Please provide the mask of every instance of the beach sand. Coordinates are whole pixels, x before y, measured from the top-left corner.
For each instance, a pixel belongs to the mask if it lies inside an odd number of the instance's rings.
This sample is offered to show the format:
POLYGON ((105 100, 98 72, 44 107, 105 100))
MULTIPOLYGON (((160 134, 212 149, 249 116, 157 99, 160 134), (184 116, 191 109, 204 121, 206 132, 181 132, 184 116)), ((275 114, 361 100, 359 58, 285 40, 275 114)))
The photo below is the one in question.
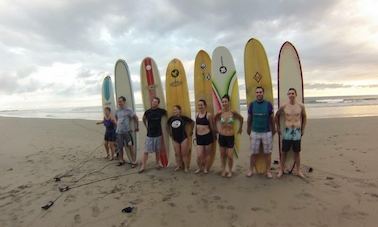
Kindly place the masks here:
MULTIPOLYGON (((378 194, 378 145, 376 133, 378 117, 309 120, 307 129, 302 144, 302 164, 307 177, 305 180, 287 174, 280 179, 267 179, 262 176, 244 177, 248 167, 248 139, 244 129, 239 160, 235 160, 235 173, 232 179, 219 177, 220 163, 218 153, 212 171, 207 175, 195 175, 195 151, 192 157, 191 173, 174 172, 172 167, 161 170, 154 170, 154 158, 150 154, 149 169, 144 174, 138 174, 127 165, 118 168, 116 161, 106 161, 102 143, 104 127, 92 121, 80 120, 32 119, 0 117, 1 134, 0 141, 0 226, 139 226, 307 226, 377 226, 378 194), (46 211, 40 208, 49 201, 56 199, 55 204, 46 211), (122 213, 121 210, 129 205, 136 208, 130 213, 122 213), (73 189, 60 193, 58 188, 68 185, 73 189), (66 177, 62 178, 60 182, 55 182, 53 178, 65 173, 66 177), (307 173, 309 167, 313 167, 313 172, 307 173)), ((273 160, 278 160, 277 136, 275 138, 273 160)), ((139 147, 143 147, 143 138, 139 138, 139 147)), ((278 165, 272 165, 276 174, 278 165)))

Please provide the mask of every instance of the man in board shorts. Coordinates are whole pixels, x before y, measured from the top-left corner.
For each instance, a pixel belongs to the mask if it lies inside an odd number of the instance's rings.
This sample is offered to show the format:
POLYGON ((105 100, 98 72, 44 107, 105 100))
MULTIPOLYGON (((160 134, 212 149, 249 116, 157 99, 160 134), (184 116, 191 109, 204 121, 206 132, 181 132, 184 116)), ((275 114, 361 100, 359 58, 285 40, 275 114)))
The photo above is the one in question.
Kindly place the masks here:
POLYGON ((167 112, 165 109, 159 108, 160 100, 158 97, 154 97, 151 103, 151 108, 146 111, 143 116, 143 122, 147 129, 147 135, 145 143, 145 149, 143 158, 141 166, 138 173, 142 173, 145 169, 148 158, 148 153, 155 153, 156 159, 156 167, 161 169, 162 165, 160 162, 160 152, 161 146, 162 132, 161 121, 163 116, 167 116, 167 112))
POLYGON ((250 178, 253 174, 253 170, 255 166, 258 155, 260 151, 260 146, 262 142, 263 148, 264 156, 266 164, 266 176, 269 178, 273 178, 270 169, 271 163, 272 141, 273 136, 275 133, 275 128, 273 114, 273 108, 272 104, 268 101, 264 100, 264 87, 257 87, 255 91, 256 93, 256 100, 250 103, 248 110, 247 130, 247 134, 250 135, 251 142, 250 147, 251 152, 250 163, 250 168, 246 175, 250 178))
POLYGON ((277 176, 278 178, 282 176, 284 172, 286 157, 286 153, 292 149, 294 153, 294 158, 296 170, 295 174, 300 177, 304 178, 304 176, 300 169, 300 162, 301 140, 302 136, 303 136, 307 121, 306 111, 303 103, 296 101, 297 93, 295 88, 289 88, 287 95, 288 95, 289 101, 280 107, 276 114, 275 119, 276 124, 278 132, 282 137, 282 148, 280 164, 280 169, 277 176), (281 132, 280 123, 280 117, 284 117, 285 127, 281 132))
POLYGON ((130 124, 130 119, 134 120, 135 124, 135 131, 139 131, 138 124, 138 118, 133 110, 127 107, 126 106, 126 98, 121 95, 118 99, 118 108, 115 114, 116 122, 117 120, 116 137, 117 149, 119 161, 119 166, 126 164, 123 156, 124 148, 128 147, 130 149, 131 157, 132 157, 131 164, 133 168, 136 166, 136 155, 134 143, 131 133, 130 124))

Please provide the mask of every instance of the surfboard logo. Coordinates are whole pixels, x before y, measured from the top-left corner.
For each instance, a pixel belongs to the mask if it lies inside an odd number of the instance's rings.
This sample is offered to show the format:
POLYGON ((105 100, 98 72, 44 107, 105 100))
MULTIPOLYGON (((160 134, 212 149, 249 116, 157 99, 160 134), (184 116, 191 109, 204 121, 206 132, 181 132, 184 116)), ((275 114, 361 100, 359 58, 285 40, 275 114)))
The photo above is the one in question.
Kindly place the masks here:
POLYGON ((146 65, 145 69, 148 71, 152 69, 151 65, 146 65))
POLYGON ((171 76, 174 78, 177 78, 179 75, 179 71, 177 69, 173 69, 171 72, 171 76))
POLYGON ((202 63, 200 66, 202 70, 203 68, 203 71, 206 67, 206 64, 202 63))
POLYGON ((227 69, 224 65, 223 61, 223 57, 221 55, 221 68, 220 66, 219 71, 222 75, 223 74, 227 73, 227 69))
POLYGON ((253 78, 257 83, 261 83, 260 82, 262 78, 262 75, 257 72, 256 73, 253 77, 253 78))
POLYGON ((225 66, 221 66, 219 69, 219 72, 223 74, 225 74, 227 72, 227 68, 225 66))

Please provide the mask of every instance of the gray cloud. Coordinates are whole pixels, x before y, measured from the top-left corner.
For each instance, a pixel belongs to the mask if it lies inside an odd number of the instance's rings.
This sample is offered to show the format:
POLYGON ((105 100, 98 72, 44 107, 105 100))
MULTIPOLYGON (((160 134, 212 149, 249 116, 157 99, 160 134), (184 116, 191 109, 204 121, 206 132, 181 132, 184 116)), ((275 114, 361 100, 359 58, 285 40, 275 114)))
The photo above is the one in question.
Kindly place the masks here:
MULTIPOLYGON (((113 74, 115 61, 121 57, 128 62, 133 79, 133 89, 140 91, 139 70, 141 60, 146 56, 152 56, 156 61, 163 79, 166 67, 171 58, 177 57, 185 62, 193 61, 198 49, 206 49, 210 55, 215 46, 223 45, 229 48, 235 60, 240 79, 244 79, 243 55, 245 42, 252 37, 258 38, 264 45, 270 61, 273 83, 276 83, 276 76, 278 52, 282 43, 288 39, 294 43, 299 51, 304 71, 306 85, 307 89, 348 88, 342 83, 354 80, 368 80, 374 78, 378 70, 376 63, 378 52, 373 50, 362 38, 358 41, 347 40, 351 28, 361 25, 359 17, 335 17, 334 12, 341 9, 353 13, 354 7, 344 8, 346 0, 329 1, 325 0, 315 1, 294 0, 290 1, 244 1, 240 0, 231 2, 226 0, 210 1, 177 1, 173 0, 161 1, 151 1, 114 0, 105 3, 99 0, 88 0, 84 1, 37 1, 17 2, 5 1, 0 12, 0 79, 5 81, 0 84, 1 91, 4 95, 19 92, 50 91, 34 79, 27 78, 33 73, 38 72, 38 66, 50 67, 55 63, 80 64, 81 68, 76 77, 79 83, 68 87, 60 87, 55 83, 50 84, 51 95, 77 95, 82 92, 80 96, 98 94, 101 84, 102 71, 113 74)), ((186 68, 188 78, 193 79, 193 69, 186 68)), ((372 29, 373 35, 378 32, 372 29)))

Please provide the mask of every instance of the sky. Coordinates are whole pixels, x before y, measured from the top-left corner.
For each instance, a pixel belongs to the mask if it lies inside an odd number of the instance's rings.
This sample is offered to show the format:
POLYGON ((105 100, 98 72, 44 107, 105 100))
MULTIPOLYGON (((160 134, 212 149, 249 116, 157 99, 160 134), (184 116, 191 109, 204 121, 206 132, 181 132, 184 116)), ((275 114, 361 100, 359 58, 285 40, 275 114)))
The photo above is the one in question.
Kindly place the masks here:
MULTIPOLYGON (((141 103, 140 84, 140 66, 142 59, 148 56, 154 58, 157 63, 163 83, 167 65, 171 59, 178 58, 183 62, 189 83, 190 95, 193 100, 193 82, 194 58, 199 50, 203 49, 210 54, 218 46, 226 46, 233 56, 238 73, 239 83, 243 88, 244 80, 244 67, 243 59, 245 43, 252 37, 262 41, 268 56, 274 89, 274 95, 277 96, 277 63, 280 46, 286 41, 292 42, 298 50, 303 69, 305 96, 368 95, 378 95, 378 15, 375 11, 378 7, 378 2, 374 0, 320 0, 316 1, 296 0, 279 0, 275 1, 255 0, 207 0, 161 0, 157 1, 109 0, 105 1, 95 0, 67 1, 39 0, 0 0, 0 110, 92 106, 101 105, 101 82, 106 75, 111 75, 114 81, 114 65, 118 58, 124 59, 129 66, 137 103, 141 103)), ((240 90, 241 98, 245 97, 245 90, 240 90)))

